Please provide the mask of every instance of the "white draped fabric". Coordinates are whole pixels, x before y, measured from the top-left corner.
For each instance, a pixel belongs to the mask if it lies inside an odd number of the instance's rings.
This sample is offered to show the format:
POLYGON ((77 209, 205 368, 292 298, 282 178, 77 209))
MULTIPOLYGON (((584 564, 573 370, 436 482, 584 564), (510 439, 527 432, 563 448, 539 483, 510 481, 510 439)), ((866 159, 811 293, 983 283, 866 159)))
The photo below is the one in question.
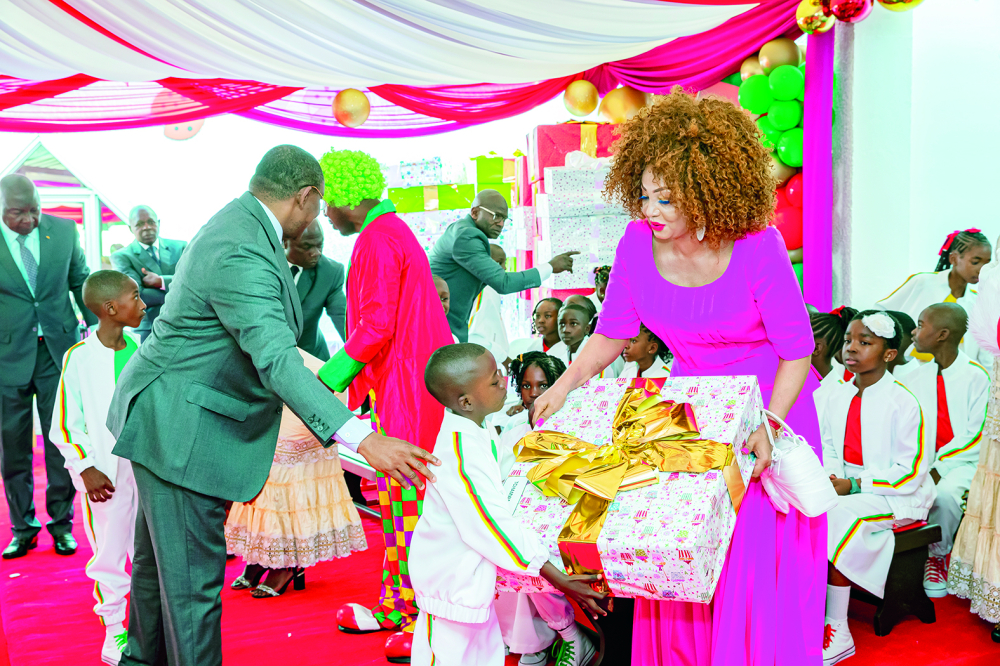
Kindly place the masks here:
POLYGON ((709 30, 756 5, 698 5, 642 0, 236 0, 68 0, 64 3, 128 44, 121 44, 73 15, 58 3, 45 0, 0 0, 0 74, 30 80, 54 80, 80 73, 112 81, 151 81, 168 77, 254 80, 283 86, 358 87, 387 83, 419 86, 480 83, 520 83, 574 74, 606 62, 637 56, 673 39, 709 30))

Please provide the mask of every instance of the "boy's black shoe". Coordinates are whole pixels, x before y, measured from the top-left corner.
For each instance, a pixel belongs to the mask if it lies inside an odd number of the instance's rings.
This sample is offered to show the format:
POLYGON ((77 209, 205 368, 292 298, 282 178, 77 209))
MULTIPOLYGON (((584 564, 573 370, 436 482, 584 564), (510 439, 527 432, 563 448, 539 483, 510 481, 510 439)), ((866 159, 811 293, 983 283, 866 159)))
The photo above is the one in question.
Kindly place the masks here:
POLYGON ((77 543, 71 534, 56 535, 53 536, 55 553, 59 555, 67 556, 75 554, 77 547, 77 543))
POLYGON ((13 537, 11 541, 2 554, 2 559, 13 559, 23 557, 27 555, 28 551, 37 547, 38 540, 37 535, 29 538, 25 538, 13 537))

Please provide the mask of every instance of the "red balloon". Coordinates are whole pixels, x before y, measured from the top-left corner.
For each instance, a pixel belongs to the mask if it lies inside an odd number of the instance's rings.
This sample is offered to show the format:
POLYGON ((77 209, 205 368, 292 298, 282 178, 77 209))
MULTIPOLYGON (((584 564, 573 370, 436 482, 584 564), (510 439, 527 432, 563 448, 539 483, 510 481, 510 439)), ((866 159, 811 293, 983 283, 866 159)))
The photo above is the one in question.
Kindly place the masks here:
POLYGON ((872 12, 873 0, 833 0, 830 4, 831 13, 839 20, 850 23, 856 23, 866 18, 872 12))
POLYGON ((776 211, 774 224, 781 234, 787 250, 789 251, 801 248, 803 244, 803 226, 802 209, 791 207, 786 207, 776 211))
POLYGON ((777 188, 775 192, 776 196, 776 210, 789 206, 789 201, 787 198, 786 188, 777 188))
POLYGON ((790 206, 801 209, 803 205, 803 175, 800 173, 792 177, 788 182, 785 189, 786 199, 790 206))

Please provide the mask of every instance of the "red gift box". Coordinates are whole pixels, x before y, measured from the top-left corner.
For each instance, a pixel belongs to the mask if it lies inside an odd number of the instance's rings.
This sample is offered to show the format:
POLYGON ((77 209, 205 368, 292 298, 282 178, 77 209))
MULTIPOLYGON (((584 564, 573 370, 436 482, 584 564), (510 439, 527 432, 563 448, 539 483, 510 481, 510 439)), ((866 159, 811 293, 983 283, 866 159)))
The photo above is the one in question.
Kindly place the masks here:
POLYGON ((572 122, 555 125, 536 126, 528 138, 528 152, 529 182, 540 183, 539 192, 545 193, 543 181, 545 167, 565 167, 565 158, 568 153, 574 151, 582 151, 593 157, 606 157, 611 155, 610 147, 616 137, 614 130, 617 125, 588 122, 572 122))

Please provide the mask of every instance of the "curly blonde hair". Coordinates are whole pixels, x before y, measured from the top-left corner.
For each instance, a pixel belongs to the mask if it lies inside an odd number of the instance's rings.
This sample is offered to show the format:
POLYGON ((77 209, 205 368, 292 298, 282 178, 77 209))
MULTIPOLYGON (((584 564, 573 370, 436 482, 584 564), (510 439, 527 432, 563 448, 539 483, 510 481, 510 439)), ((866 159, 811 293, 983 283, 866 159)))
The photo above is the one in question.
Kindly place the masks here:
POLYGON ((643 219, 641 178, 646 167, 671 192, 670 200, 687 218, 691 232, 705 226, 705 241, 717 248, 722 242, 739 240, 764 229, 774 214, 776 180, 771 174, 770 155, 761 142, 761 133, 747 114, 727 100, 708 97, 699 100, 675 86, 669 95, 657 97, 652 105, 643 108, 631 119, 620 125, 618 138, 613 145, 614 160, 604 188, 608 200, 617 199, 634 218, 643 219))

